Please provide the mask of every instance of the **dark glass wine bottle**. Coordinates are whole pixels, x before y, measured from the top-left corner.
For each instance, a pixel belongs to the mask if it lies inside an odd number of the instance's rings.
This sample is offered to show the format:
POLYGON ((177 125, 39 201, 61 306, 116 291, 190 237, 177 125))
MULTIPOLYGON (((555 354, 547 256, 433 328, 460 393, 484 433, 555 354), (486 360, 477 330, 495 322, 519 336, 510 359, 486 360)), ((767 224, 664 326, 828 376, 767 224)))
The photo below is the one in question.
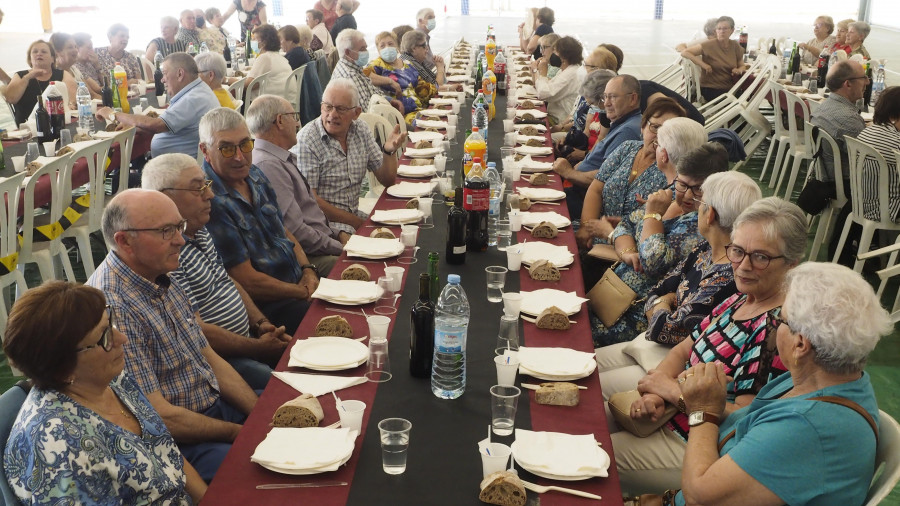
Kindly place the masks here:
POLYGON ((36 132, 38 141, 42 143, 47 142, 51 140, 51 126, 49 114, 44 106, 42 95, 37 95, 37 108, 34 115, 37 132, 36 132))
POLYGON ((103 106, 113 108, 112 87, 111 89, 109 78, 105 76, 101 76, 102 86, 101 91, 101 95, 103 106))
POLYGON ((428 268, 427 273, 429 277, 430 287, 430 299, 435 304, 440 293, 438 266, 439 256, 438 252, 433 251, 428 253, 428 268))
POLYGON ((457 265, 464 264, 466 255, 467 219, 467 213, 463 207, 463 188, 457 187, 455 191, 454 200, 454 204, 448 212, 448 224, 445 257, 447 264, 457 265))
POLYGON ((410 356, 409 368, 411 376, 419 378, 430 378, 434 349, 434 337, 435 305, 431 300, 430 291, 431 279, 427 273, 421 273, 419 280, 419 297, 412 307, 410 317, 410 356))

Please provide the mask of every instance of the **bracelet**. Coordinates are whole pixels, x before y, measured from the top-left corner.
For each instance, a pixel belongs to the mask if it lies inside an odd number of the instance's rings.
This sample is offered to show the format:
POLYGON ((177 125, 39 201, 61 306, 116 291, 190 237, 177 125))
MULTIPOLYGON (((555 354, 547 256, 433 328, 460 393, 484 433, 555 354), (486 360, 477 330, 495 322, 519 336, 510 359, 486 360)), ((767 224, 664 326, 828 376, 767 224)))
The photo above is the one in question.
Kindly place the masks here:
POLYGON ((384 145, 382 145, 381 148, 383 153, 389 156, 391 156, 395 154, 396 152, 396 150, 391 152, 387 151, 384 145))
POLYGON ((662 222, 662 216, 658 213, 652 213, 650 214, 646 214, 643 218, 644 222, 645 221, 649 219, 655 219, 661 222, 662 222))
POLYGON ((632 252, 637 252, 637 251, 636 247, 627 247, 617 252, 618 256, 621 258, 624 254, 632 252))

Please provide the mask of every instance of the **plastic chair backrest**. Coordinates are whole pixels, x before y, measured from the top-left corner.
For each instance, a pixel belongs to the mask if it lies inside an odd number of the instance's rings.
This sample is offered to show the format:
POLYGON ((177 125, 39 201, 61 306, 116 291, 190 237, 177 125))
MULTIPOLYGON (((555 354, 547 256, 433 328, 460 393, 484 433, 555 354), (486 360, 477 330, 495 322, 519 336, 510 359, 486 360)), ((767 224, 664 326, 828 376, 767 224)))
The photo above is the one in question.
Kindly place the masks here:
POLYGON ((879 222, 891 223, 890 215, 889 178, 889 167, 883 156, 876 149, 862 141, 849 136, 845 136, 849 162, 848 167, 851 190, 851 201, 853 214, 860 218, 864 217, 864 200, 866 196, 863 192, 864 188, 875 188, 877 193, 877 200, 876 207, 878 214, 879 222))
POLYGON ((236 101, 242 101, 244 94, 244 86, 246 82, 247 77, 242 77, 230 85, 226 88, 229 93, 233 96, 236 101))
POLYGON ((71 201, 73 189, 71 179, 75 164, 82 158, 86 160, 89 175, 88 188, 90 195, 90 206, 87 212, 87 223, 91 230, 99 230, 105 198, 105 171, 108 152, 113 139, 101 139, 103 140, 86 141, 70 155, 68 173, 70 178, 62 183, 61 200, 60 205, 62 210, 66 209, 71 201))
POLYGON ((801 131, 801 127, 810 121, 810 113, 808 104, 792 92, 785 90, 785 112, 788 122, 788 127, 791 145, 795 151, 799 148, 805 146, 809 155, 811 156, 810 145, 806 143, 806 135, 801 131))
POLYGON ((284 97, 294 97, 292 105, 294 111, 300 111, 300 99, 302 83, 305 70, 309 63, 309 62, 295 69, 288 77, 285 86, 284 97))
POLYGON ((123 191, 128 188, 131 158, 132 154, 136 128, 132 127, 118 132, 111 140, 110 146, 115 143, 119 143, 119 164, 118 181, 113 181, 112 191, 111 195, 113 196, 123 191))
POLYGON ((379 145, 383 145, 386 140, 388 133, 392 130, 393 126, 383 117, 377 114, 364 112, 360 114, 359 119, 365 122, 370 128, 375 136, 376 141, 379 145))
POLYGON ((876 472, 869 490, 865 506, 874 506, 880 504, 889 495, 900 480, 900 424, 884 411, 879 410, 879 441, 876 456, 876 472))
POLYGON ((785 124, 784 116, 785 112, 781 105, 784 103, 784 94, 786 91, 783 85, 780 84, 773 80, 770 84, 771 99, 773 108, 774 136, 788 135, 788 130, 785 124))
POLYGON ((405 120, 398 110, 397 110, 392 106, 388 104, 375 104, 374 106, 370 106, 370 112, 377 114, 388 121, 392 130, 395 125, 400 125, 401 134, 407 132, 407 126, 405 120))
POLYGON ((842 163, 842 158, 840 155, 840 149, 835 139, 826 131, 806 121, 805 127, 811 147, 810 152, 814 155, 819 152, 819 155, 814 166, 816 178, 821 181, 825 180, 827 176, 824 160, 821 154, 827 145, 833 154, 838 154, 834 158, 834 179, 836 187, 836 198, 832 203, 833 206, 842 208, 848 200, 845 194, 844 185, 845 172, 842 163))
POLYGON ((250 105, 255 98, 262 94, 262 88, 268 84, 268 80, 270 73, 266 72, 258 76, 247 86, 244 97, 244 100, 247 105, 244 111, 248 110, 250 105))
MULTIPOLYGON (((27 287, 24 276, 11 261, 12 255, 16 254, 18 250, 17 221, 18 215, 18 207, 22 190, 21 186, 27 174, 22 172, 0 181, 0 199, 5 199, 6 205, 0 205, 0 258, 7 259, 4 267, 0 267, 4 270, 8 270, 7 274, 0 274, 0 290, 4 290, 13 283, 18 284, 19 292, 24 291, 27 287)), ((7 309, 5 293, 0 293, 0 338, 4 335, 8 313, 7 309)))
MULTIPOLYGON (((17 384, 12 387, 0 396, 0 442, 5 449, 11 431, 19 412, 27 397, 28 387, 24 387, 17 384)), ((20 504, 19 500, 15 495, 7 481, 3 464, 4 456, 3 452, 0 452, 0 497, 5 505, 16 505, 20 504)))
MULTIPOLYGON (((48 178, 51 192, 51 198, 48 218, 50 223, 56 222, 61 218, 63 209, 61 202, 67 199, 66 207, 71 200, 71 165, 69 161, 71 153, 63 156, 55 158, 41 167, 26 181, 22 196, 23 204, 23 209, 21 230, 23 241, 20 250, 20 258, 23 260, 31 258, 33 250, 34 236, 34 226, 35 210, 41 206, 35 203, 35 187, 42 178, 48 178), (61 194, 66 186, 70 188, 64 198, 61 194), (69 180, 68 185, 63 182, 69 180)), ((51 250, 59 247, 61 236, 51 241, 51 250)))

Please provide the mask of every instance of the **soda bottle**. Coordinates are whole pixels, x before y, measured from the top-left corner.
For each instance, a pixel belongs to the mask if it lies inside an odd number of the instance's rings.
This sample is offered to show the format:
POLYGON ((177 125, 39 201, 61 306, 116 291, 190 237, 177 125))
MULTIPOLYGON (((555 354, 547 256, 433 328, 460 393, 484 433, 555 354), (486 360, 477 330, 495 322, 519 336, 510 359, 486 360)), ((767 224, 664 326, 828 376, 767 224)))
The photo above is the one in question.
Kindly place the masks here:
POLYGON ((463 206, 463 193, 462 188, 456 188, 454 198, 454 203, 448 212, 448 225, 445 257, 448 264, 455 265, 459 265, 465 263, 467 234, 466 230, 467 222, 467 213, 463 206))
POLYGON ((122 65, 117 61, 114 70, 115 83, 117 88, 122 112, 126 113, 130 113, 130 106, 128 100, 128 83, 126 71, 122 65))
POLYGON ((431 388, 436 397, 446 399, 456 399, 464 393, 466 384, 466 351, 467 329, 470 317, 470 309, 466 294, 460 283, 460 276, 456 274, 448 274, 448 283, 442 291, 435 309, 434 353, 431 376, 431 388))
POLYGON ((208 45, 207 45, 205 41, 202 41, 200 45, 200 47, 199 51, 201 54, 204 53, 208 53, 209 51, 208 45))
POLYGON ((484 90, 484 94, 486 106, 486 110, 489 114, 487 119, 491 120, 494 118, 496 111, 497 78, 490 68, 483 73, 482 84, 482 89, 484 90))
POLYGON ((111 92, 111 100, 113 109, 118 112, 122 112, 121 99, 119 94, 119 90, 115 80, 114 70, 111 69, 109 74, 109 80, 111 92))
POLYGON ((110 86, 110 78, 105 76, 101 76, 101 92, 102 104, 104 107, 108 107, 112 108, 114 107, 112 90, 110 86))
POLYGON ((476 158, 483 159, 487 150, 487 146, 484 138, 480 135, 478 127, 473 126, 472 134, 468 136, 464 144, 464 153, 470 157, 470 159, 464 159, 464 175, 468 175, 476 158))
POLYGON ((870 100, 870 105, 874 108, 885 87, 885 71, 884 64, 880 63, 872 82, 872 88, 870 100))
POLYGON ((188 46, 186 51, 189 55, 194 56, 197 54, 197 50, 194 43, 190 42, 188 46))
POLYGON ((410 325, 411 333, 410 337, 409 370, 412 377, 425 378, 431 376, 432 363, 434 352, 435 308, 430 295, 430 289, 431 281, 428 273, 421 273, 419 280, 419 297, 412 307, 410 315, 410 325))
POLYGON ((866 61, 864 65, 865 70, 865 74, 868 78, 863 97, 862 112, 869 112, 869 104, 872 96, 873 88, 873 84, 872 79, 873 75, 870 61, 866 61))
POLYGON ((501 179, 498 171, 497 171, 495 162, 488 162, 485 177, 489 184, 490 190, 490 194, 488 220, 488 246, 497 246, 497 227, 500 216, 500 202, 502 194, 501 179))
POLYGON ((497 57, 495 58, 493 71, 497 80, 497 90, 498 94, 505 95, 507 86, 506 81, 506 59, 502 51, 498 51, 497 57))
POLYGON ((85 133, 93 131, 93 115, 91 112, 91 96, 89 91, 84 82, 79 81, 76 93, 76 101, 78 109, 78 130, 85 133))
POLYGON ((60 133, 65 127, 65 110, 64 101, 55 81, 51 81, 44 93, 43 97, 45 102, 46 111, 49 117, 49 131, 45 133, 45 138, 43 142, 55 141, 59 139, 60 133))
POLYGON ((484 176, 480 157, 475 157, 471 169, 466 177, 463 194, 464 198, 463 206, 467 213, 467 251, 485 251, 488 246, 488 216, 490 201, 490 185, 484 176))
POLYGON ((824 90, 826 86, 826 78, 829 67, 829 50, 826 46, 820 53, 817 63, 817 83, 818 89, 824 90))
POLYGON ((485 53, 487 64, 487 69, 493 69, 494 63, 495 58, 497 53, 497 48, 496 41, 489 37, 486 41, 485 48, 485 53))
POLYGON ((43 98, 38 94, 37 101, 37 108, 35 112, 36 136, 39 142, 48 142, 53 139, 50 138, 51 134, 50 119, 48 112, 45 108, 43 98))

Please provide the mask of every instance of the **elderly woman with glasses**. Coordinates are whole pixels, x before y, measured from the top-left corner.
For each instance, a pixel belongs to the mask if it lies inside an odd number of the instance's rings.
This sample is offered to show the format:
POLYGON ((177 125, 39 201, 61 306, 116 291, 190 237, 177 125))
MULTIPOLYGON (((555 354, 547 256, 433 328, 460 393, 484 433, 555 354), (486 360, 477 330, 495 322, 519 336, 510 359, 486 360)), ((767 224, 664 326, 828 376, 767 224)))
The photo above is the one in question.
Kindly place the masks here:
POLYGON ((131 378, 123 372, 125 335, 118 331, 113 313, 101 291, 91 287, 59 281, 50 281, 25 293, 13 306, 7 324, 4 351, 11 362, 33 381, 34 385, 19 413, 6 444, 3 462, 7 478, 17 497, 25 504, 51 503, 65 497, 79 504, 107 504, 112 499, 130 504, 160 502, 183 504, 199 501, 207 486, 180 452, 163 421, 131 378))
MULTIPOLYGON (((671 185, 675 178, 676 170, 673 162, 666 166, 669 172, 665 173, 656 164, 657 142, 657 132, 668 120, 685 117, 685 112, 673 99, 662 99, 654 102, 643 112, 641 124, 642 141, 624 141, 606 160, 586 193, 581 218, 581 225, 576 235, 580 248, 591 249, 595 239, 606 239, 623 216, 627 216, 644 204, 637 199, 671 185)), ((695 134, 692 145, 677 144, 679 149, 672 150, 676 158, 702 140, 698 130, 688 123, 683 124, 689 126, 688 132, 695 134)))
POLYGON ((689 367, 703 363, 722 364, 725 374, 734 379, 728 383, 724 413, 730 414, 750 404, 765 384, 786 370, 772 341, 784 299, 784 282, 789 271, 801 262, 805 254, 807 222, 803 211, 793 203, 772 197, 756 201, 744 210, 734 223, 730 243, 725 250, 732 267, 738 292, 719 305, 694 329, 689 337, 674 347, 661 362, 637 383, 637 390, 642 395, 630 408, 631 418, 657 420, 669 404, 676 406, 680 412, 650 436, 641 439, 624 430, 611 434, 623 490, 632 493, 654 492, 679 487, 688 433, 692 429, 677 377, 689 367))
POLYGON ((682 52, 681 56, 693 62, 702 69, 701 82, 701 95, 708 102, 729 91, 733 83, 733 77, 741 75, 745 69, 743 58, 744 51, 738 42, 730 38, 734 31, 735 24, 734 19, 728 16, 723 16, 717 19, 716 30, 716 38, 688 48, 682 52))
POLYGON ((109 42, 109 46, 96 48, 96 53, 101 67, 101 71, 107 75, 118 63, 125 69, 128 81, 142 79, 142 65, 139 59, 127 50, 127 46, 129 41, 129 28, 122 24, 116 23, 108 29, 107 34, 109 42))
POLYGON ((396 37, 392 32, 380 32, 375 38, 376 47, 378 51, 378 57, 369 62, 364 71, 378 88, 379 92, 390 100, 399 100, 403 107, 403 112, 408 115, 422 109, 435 94, 437 88, 421 76, 416 68, 400 57, 400 52, 396 37))
POLYGON ((835 25, 832 17, 823 15, 816 18, 813 25, 814 33, 814 37, 805 43, 798 44, 799 48, 804 50, 802 61, 808 65, 815 65, 821 52, 825 49, 830 47, 835 43, 836 39, 832 34, 834 31, 835 25))
POLYGON ((428 54, 428 42, 425 33, 417 30, 405 30, 400 39, 400 58, 418 71, 419 77, 438 89, 444 91, 462 91, 462 86, 458 84, 446 84, 445 63, 442 57, 435 55, 434 59, 435 67, 433 71, 425 64, 428 54))
POLYGON ((890 319, 870 285, 859 274, 834 263, 804 263, 787 274, 785 296, 773 343, 788 372, 766 384, 746 409, 729 411, 727 370, 717 363, 700 363, 678 375, 686 410, 691 416, 691 427, 681 480, 682 491, 676 494, 672 503, 781 505, 786 504, 864 504, 875 469, 879 411, 869 375, 863 370, 868 356, 875 348, 880 338, 893 330, 890 319))

